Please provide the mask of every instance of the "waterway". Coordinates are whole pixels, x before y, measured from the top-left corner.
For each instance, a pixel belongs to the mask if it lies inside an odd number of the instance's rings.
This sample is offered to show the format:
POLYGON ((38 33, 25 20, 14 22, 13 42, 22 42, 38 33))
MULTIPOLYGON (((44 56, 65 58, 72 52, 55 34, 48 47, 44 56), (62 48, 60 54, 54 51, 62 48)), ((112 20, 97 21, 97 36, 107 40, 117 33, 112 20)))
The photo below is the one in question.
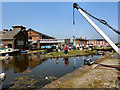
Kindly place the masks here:
POLYGON ((13 56, 10 60, 6 60, 0 61, 1 64, 2 62, 2 72, 4 72, 6 73, 6 77, 5 81, 3 81, 2 87, 5 88, 20 88, 18 87, 25 88, 41 88, 47 84, 69 73, 74 71, 76 69, 83 66, 84 64, 84 59, 91 58, 93 60, 94 60, 101 56, 99 55, 92 55, 88 56, 74 57, 64 58, 50 59, 44 60, 46 59, 42 59, 42 55, 39 53, 30 54, 25 54, 13 56))

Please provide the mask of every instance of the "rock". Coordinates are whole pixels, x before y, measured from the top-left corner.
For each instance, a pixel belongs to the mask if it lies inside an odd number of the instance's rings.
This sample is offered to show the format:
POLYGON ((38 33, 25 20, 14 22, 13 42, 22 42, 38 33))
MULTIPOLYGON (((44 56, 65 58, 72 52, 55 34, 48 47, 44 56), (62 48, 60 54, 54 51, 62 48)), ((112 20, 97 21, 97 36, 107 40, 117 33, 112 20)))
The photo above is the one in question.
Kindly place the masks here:
POLYGON ((45 77, 46 81, 48 78, 49 77, 45 77))
POLYGON ((27 74, 31 72, 30 70, 26 70, 23 72, 23 74, 27 74))

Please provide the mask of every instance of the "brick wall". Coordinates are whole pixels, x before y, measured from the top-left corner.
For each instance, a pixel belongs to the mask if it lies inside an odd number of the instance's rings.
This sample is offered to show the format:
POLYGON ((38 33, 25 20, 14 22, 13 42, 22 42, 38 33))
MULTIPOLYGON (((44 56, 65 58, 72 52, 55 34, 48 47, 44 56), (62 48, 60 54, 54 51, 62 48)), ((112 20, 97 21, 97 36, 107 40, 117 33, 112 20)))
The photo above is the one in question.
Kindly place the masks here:
POLYGON ((4 48, 8 48, 8 44, 11 44, 12 45, 11 49, 12 47, 13 49, 13 40, 5 41, 7 40, 3 40, 1 41, 0 42, 0 43, 4 43, 4 47, 3 45, 4 48))
POLYGON ((80 44, 86 46, 87 44, 87 40, 73 40, 73 46, 76 41, 79 46, 80 44))
POLYGON ((28 31, 28 41, 31 36, 32 38, 32 40, 37 42, 38 39, 39 41, 39 34, 36 34, 36 33, 32 31, 28 31))
POLYGON ((70 46, 70 39, 65 39, 65 44, 69 44, 70 46))

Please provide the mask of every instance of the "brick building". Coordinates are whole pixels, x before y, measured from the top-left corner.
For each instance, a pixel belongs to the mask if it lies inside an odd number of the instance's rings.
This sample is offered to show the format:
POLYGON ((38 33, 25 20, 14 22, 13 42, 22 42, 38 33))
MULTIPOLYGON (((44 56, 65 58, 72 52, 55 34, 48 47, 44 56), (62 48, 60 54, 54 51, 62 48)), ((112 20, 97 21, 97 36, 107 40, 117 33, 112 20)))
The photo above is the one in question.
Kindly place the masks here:
POLYGON ((88 39, 87 44, 91 44, 95 46, 100 46, 98 47, 103 46, 109 46, 109 44, 103 39, 88 39))
POLYGON ((50 46, 48 45, 52 46, 50 45, 61 44, 70 44, 70 39, 57 39, 48 35, 38 32, 30 28, 30 29, 27 30, 28 36, 28 40, 30 47, 30 48, 34 48, 38 49, 42 47, 43 46, 50 46))
POLYGON ((37 40, 42 39, 55 39, 55 38, 44 34, 36 31, 30 28, 30 29, 27 30, 28 36, 28 40, 31 41, 37 42, 37 40))
MULTIPOLYGON (((30 29, 27 30, 28 36, 28 40, 30 47, 35 48, 40 48, 41 45, 43 45, 43 43, 40 43, 40 39, 55 39, 55 38, 44 34, 36 31, 30 28, 30 29)), ((48 44, 49 44, 49 43, 48 42, 48 44)))
POLYGON ((9 30, 5 29, 2 31, 0 31, 0 47, 8 48, 19 49, 27 49, 28 37, 27 31, 25 30, 26 28, 25 27, 20 25, 15 25, 17 26, 11 26, 14 28, 8 31, 9 30))
POLYGON ((87 40, 85 39, 80 38, 76 38, 74 39, 73 40, 73 46, 82 46, 80 45, 85 46, 87 45, 87 40))
POLYGON ((86 39, 88 40, 80 38, 76 38, 74 39, 73 40, 73 45, 79 47, 81 45, 85 46, 89 45, 98 46, 96 47, 105 46, 110 46, 109 43, 108 43, 103 39, 86 39))

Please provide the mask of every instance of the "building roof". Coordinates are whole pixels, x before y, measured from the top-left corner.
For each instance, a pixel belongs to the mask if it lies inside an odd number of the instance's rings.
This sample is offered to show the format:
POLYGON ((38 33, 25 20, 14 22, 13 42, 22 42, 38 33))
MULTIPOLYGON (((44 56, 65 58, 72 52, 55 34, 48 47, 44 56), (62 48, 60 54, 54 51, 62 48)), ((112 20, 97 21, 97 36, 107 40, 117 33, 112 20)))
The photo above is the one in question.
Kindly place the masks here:
POLYGON ((0 31, 0 35, 1 39, 13 39, 15 35, 16 35, 21 31, 15 30, 11 31, 9 31, 3 32, 5 31, 0 31))
POLYGON ((120 42, 119 42, 117 43, 116 44, 116 45, 120 45, 120 42))
POLYGON ((25 26, 21 25, 14 25, 11 27, 21 27, 25 28, 25 26))
MULTIPOLYGON (((80 38, 75 38, 75 40, 86 41, 88 40, 80 38)), ((73 38, 73 40, 74 40, 74 39, 73 38)))
POLYGON ((52 38, 52 39, 56 39, 55 38, 45 34, 38 32, 30 28, 26 31, 32 31, 40 35, 41 35, 52 38))
POLYGON ((105 41, 105 39, 87 39, 90 40, 94 40, 101 41, 105 41))

